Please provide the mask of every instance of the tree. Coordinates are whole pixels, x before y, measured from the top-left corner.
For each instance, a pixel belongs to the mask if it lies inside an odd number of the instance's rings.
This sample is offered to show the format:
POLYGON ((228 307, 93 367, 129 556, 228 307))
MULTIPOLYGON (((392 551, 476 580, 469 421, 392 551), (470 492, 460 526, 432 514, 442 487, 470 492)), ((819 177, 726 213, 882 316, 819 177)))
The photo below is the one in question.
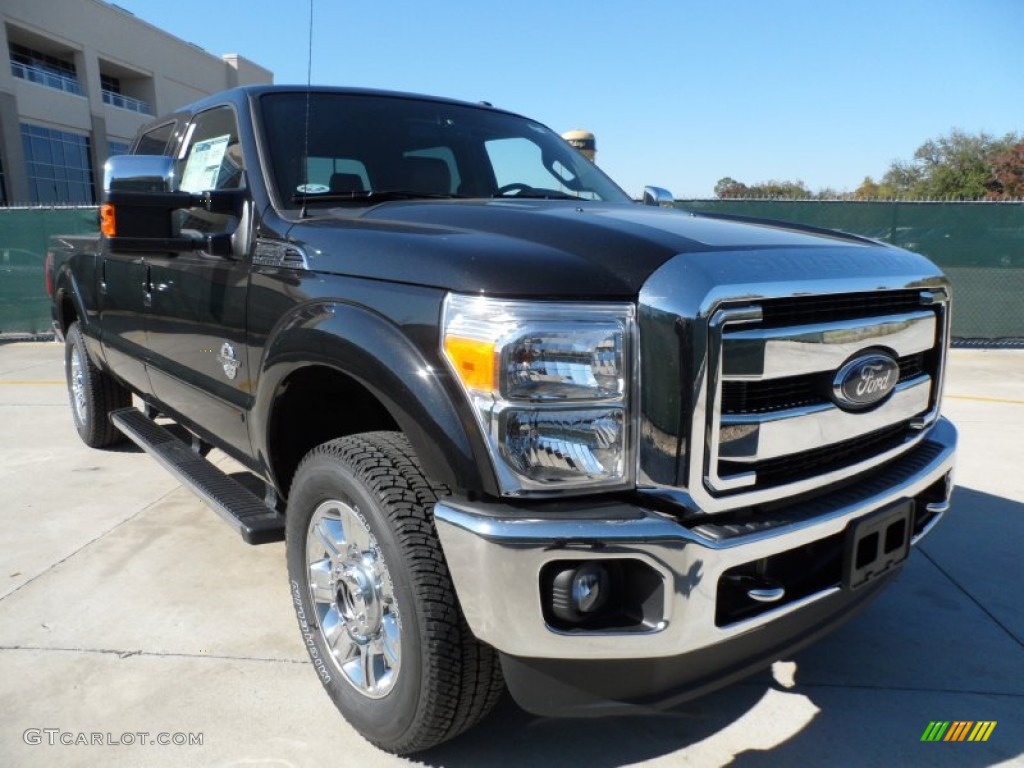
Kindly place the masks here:
POLYGON ((1004 152, 996 155, 993 159, 992 173, 986 184, 989 199, 1019 199, 1024 198, 1024 141, 1019 141, 1004 152))
POLYGON ((715 196, 721 199, 749 197, 749 189, 746 185, 739 182, 732 178, 727 176, 719 180, 714 187, 715 196))
POLYGON ((837 188, 827 186, 819 189, 813 193, 814 199, 819 200, 833 201, 854 199, 852 193, 835 189, 837 188))
POLYGON ((749 186, 730 177, 724 177, 716 183, 714 190, 716 196, 721 199, 739 198, 807 199, 812 197, 812 193, 808 190, 801 180, 791 181, 770 180, 749 186))
POLYGON ((897 160, 892 163, 889 170, 883 175, 879 189, 880 197, 888 199, 919 197, 924 196, 917 190, 923 179, 923 172, 918 166, 897 160))
POLYGON ((974 136, 954 128, 949 134, 927 140, 915 152, 912 162, 894 161, 882 179, 878 192, 881 197, 972 200, 984 197, 992 191, 989 185, 993 178, 994 158, 1006 153, 1019 139, 1013 134, 997 139, 983 132, 974 136))
POLYGON ((985 133, 973 137, 955 129, 947 136, 925 142, 914 154, 922 170, 923 179, 919 185, 923 197, 941 198, 978 199, 984 196, 988 191, 985 185, 991 176, 992 167, 990 159, 995 153, 1004 148, 985 133))
POLYGON ((859 200, 873 200, 881 198, 880 190, 881 186, 870 176, 866 176, 860 185, 853 194, 854 199, 859 200))
POLYGON ((812 197, 812 193, 807 188, 802 180, 790 181, 769 180, 756 185, 752 189, 760 197, 790 199, 808 199, 812 197))
POLYGON ((713 190, 719 199, 742 198, 779 199, 855 199, 859 200, 886 199, 942 199, 963 200, 1024 198, 1024 141, 1020 135, 1012 132, 998 139, 986 133, 970 134, 959 129, 952 129, 949 133, 927 140, 916 149, 912 160, 894 160, 879 181, 868 175, 854 192, 839 192, 827 187, 813 194, 801 180, 771 180, 749 185, 727 176, 720 179, 713 190))

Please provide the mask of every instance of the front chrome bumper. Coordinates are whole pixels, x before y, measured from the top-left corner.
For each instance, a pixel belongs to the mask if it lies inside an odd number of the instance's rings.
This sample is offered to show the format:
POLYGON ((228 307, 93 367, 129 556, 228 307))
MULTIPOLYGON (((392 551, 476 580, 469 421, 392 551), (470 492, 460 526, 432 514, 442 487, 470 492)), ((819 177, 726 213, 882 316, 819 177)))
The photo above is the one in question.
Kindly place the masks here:
POLYGON ((475 636, 509 656, 533 659, 616 660, 676 657, 725 643, 824 601, 835 603, 847 589, 837 583, 750 618, 721 626, 716 623, 719 580, 727 570, 842 534, 853 521, 902 500, 917 499, 919 525, 914 529, 913 544, 929 531, 947 510, 957 435, 954 425, 941 418, 918 445, 906 454, 832 494, 786 509, 781 523, 743 529, 731 536, 709 535, 715 516, 686 527, 669 515, 631 503, 579 501, 577 506, 523 507, 444 500, 435 506, 436 525, 464 614, 475 636), (556 630, 545 621, 539 577, 547 562, 571 560, 598 560, 607 558, 640 560, 663 577, 662 620, 634 631, 556 630))

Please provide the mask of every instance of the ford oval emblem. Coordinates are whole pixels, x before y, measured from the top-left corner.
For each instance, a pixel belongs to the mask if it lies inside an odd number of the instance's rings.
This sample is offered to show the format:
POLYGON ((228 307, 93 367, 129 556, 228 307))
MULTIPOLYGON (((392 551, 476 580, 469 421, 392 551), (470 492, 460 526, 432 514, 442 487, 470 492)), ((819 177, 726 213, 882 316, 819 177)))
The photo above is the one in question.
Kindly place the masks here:
POLYGON ((875 352, 855 357, 840 368, 833 382, 833 398, 838 405, 845 410, 860 410, 881 402, 893 391, 899 379, 900 372, 897 360, 887 354, 875 352))

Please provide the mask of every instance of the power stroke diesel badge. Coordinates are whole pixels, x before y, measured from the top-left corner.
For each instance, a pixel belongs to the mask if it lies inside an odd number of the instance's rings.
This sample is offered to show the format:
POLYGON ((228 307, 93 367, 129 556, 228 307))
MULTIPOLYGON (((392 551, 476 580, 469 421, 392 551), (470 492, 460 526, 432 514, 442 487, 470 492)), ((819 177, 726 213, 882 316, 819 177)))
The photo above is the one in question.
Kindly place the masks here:
POLYGON ((843 410, 860 410, 872 406, 886 398, 894 389, 899 379, 900 372, 898 361, 886 353, 872 352, 854 358, 842 366, 837 373, 833 382, 833 399, 843 410))
POLYGON ((221 364, 225 374, 229 380, 235 380, 240 363, 234 349, 230 343, 224 341, 217 359, 221 364))

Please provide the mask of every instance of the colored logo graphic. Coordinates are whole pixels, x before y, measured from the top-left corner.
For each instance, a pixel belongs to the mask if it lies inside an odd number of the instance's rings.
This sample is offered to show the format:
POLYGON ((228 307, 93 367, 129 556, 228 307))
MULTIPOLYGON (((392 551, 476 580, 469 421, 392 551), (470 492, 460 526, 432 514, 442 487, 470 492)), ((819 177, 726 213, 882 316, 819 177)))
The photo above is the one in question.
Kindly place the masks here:
POLYGON ((979 742, 988 740, 998 721, 931 721, 926 728, 920 740, 923 742, 946 741, 960 742, 965 741, 979 742))

